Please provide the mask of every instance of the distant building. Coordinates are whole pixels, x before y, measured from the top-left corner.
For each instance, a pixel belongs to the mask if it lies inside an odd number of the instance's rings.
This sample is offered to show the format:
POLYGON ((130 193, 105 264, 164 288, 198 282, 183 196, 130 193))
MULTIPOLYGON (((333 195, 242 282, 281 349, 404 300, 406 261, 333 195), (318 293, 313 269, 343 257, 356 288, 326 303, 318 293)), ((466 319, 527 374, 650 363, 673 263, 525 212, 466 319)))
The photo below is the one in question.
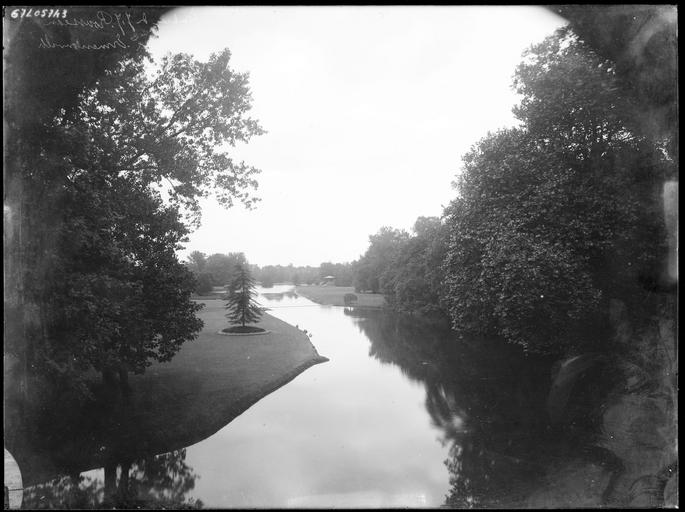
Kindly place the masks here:
POLYGON ((335 276, 324 276, 321 284, 326 286, 335 284, 335 276))

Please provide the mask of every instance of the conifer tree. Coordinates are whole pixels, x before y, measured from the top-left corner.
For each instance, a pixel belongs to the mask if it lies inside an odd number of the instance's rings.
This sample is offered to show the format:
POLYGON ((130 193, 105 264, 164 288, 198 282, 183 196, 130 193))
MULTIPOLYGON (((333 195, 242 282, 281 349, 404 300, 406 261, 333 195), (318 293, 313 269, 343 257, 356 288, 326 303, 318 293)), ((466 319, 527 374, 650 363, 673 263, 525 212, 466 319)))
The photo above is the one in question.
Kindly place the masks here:
POLYGON ((244 327, 250 323, 256 323, 262 315, 262 309, 256 301, 255 280, 251 275, 247 265, 240 263, 236 266, 234 276, 229 286, 229 295, 226 307, 228 311, 227 316, 232 324, 240 324, 244 327))

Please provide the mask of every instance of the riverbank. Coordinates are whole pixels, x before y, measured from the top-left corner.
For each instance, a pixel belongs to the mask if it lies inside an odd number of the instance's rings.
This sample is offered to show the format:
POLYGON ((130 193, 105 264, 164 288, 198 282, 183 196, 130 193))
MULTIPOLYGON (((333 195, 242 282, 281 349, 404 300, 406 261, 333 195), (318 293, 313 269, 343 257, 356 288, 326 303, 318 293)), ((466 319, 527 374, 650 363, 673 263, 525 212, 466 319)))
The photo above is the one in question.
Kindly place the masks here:
POLYGON ((86 413, 83 417, 99 416, 98 426, 68 437, 68 441, 51 450, 52 458, 42 454, 26 457, 18 450, 14 452, 22 470, 26 486, 43 481, 68 467, 72 471, 83 471, 104 465, 105 460, 121 460, 176 450, 194 444, 218 431, 262 398, 293 379, 311 366, 328 360, 320 356, 305 334, 294 327, 266 313, 257 325, 271 332, 260 336, 223 336, 217 333, 227 325, 223 303, 209 300, 198 314, 205 324, 197 339, 184 345, 171 362, 154 364, 143 375, 130 377, 131 397, 86 413))
POLYGON ((351 293, 357 296, 356 306, 367 308, 383 308, 386 304, 383 294, 363 293, 356 293, 353 287, 327 286, 317 286, 297 286, 295 289, 296 293, 314 302, 324 305, 345 306, 344 297, 346 293, 351 293))

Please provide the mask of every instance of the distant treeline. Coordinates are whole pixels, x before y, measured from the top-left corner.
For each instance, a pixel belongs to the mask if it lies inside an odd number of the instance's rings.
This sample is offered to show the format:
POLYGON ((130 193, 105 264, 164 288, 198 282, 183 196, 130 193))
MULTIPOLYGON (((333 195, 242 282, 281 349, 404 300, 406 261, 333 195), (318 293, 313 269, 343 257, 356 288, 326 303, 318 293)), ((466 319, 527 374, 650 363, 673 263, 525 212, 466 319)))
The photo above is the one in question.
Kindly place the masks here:
MULTIPOLYGON (((295 285, 305 284, 310 285, 324 282, 326 277, 333 276, 332 282, 337 286, 352 286, 354 282, 356 263, 336 263, 324 262, 319 266, 269 265, 261 267, 254 264, 249 265, 252 275, 262 286, 269 287, 279 283, 291 283, 295 285)), ((193 251, 187 258, 186 264, 196 277, 196 294, 206 294, 216 286, 225 286, 231 279, 238 264, 247 264, 247 260, 243 252, 234 252, 226 254, 216 253, 208 256, 200 251, 193 251)))

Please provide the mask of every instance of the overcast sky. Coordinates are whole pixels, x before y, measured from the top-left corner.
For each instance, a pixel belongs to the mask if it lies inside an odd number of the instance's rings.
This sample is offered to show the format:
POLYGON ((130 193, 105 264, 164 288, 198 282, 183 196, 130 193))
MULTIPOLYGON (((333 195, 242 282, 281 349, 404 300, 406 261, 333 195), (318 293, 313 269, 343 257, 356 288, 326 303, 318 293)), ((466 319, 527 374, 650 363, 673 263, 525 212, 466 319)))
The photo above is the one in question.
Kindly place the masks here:
POLYGON ((451 184, 461 167, 461 155, 489 131, 515 124, 510 110, 518 100, 511 88, 511 78, 523 51, 564 24, 564 20, 540 7, 199 7, 173 10, 162 19, 158 36, 149 46, 156 57, 170 51, 191 53, 201 60, 228 46, 232 53, 231 68, 249 72, 254 105, 252 114, 268 132, 233 151, 235 158, 260 168, 258 196, 262 199, 254 211, 239 206, 226 210, 210 200, 203 202, 202 227, 192 234, 182 256, 195 249, 209 254, 243 251, 252 264, 317 265, 325 261, 342 262, 357 259, 368 247, 368 236, 385 225, 409 230, 418 216, 439 215, 455 194, 451 184))

